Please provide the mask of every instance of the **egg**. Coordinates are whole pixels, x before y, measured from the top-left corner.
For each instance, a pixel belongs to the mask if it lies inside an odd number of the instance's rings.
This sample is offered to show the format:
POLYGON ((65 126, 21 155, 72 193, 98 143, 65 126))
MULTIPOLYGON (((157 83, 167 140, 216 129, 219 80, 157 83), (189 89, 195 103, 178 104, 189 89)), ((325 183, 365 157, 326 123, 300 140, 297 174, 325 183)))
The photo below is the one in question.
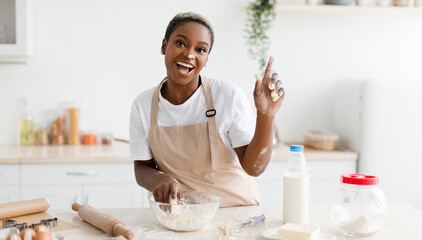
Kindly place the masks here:
POLYGON ((32 240, 35 236, 36 235, 35 231, 31 228, 25 228, 21 233, 21 235, 20 235, 23 240, 32 240))
POLYGON ((38 232, 33 240, 51 240, 50 235, 48 232, 38 232))
POLYGON ((14 234, 9 235, 6 240, 22 240, 20 236, 18 234, 14 233, 14 234))
POLYGON ((49 230, 47 226, 43 225, 37 225, 34 229, 36 233, 42 232, 46 232, 49 233, 49 230))

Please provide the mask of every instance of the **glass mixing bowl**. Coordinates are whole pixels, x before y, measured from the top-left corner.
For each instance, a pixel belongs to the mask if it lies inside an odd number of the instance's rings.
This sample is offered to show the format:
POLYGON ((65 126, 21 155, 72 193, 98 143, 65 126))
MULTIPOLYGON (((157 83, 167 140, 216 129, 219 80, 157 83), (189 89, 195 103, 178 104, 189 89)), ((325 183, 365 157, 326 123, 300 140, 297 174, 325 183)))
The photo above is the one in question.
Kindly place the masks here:
POLYGON ((214 217, 219 207, 220 201, 220 196, 211 193, 198 191, 183 191, 183 200, 181 204, 172 204, 156 202, 151 192, 148 196, 150 207, 154 216, 162 225, 171 230, 178 231, 195 231, 201 229, 206 224, 210 222, 214 217))

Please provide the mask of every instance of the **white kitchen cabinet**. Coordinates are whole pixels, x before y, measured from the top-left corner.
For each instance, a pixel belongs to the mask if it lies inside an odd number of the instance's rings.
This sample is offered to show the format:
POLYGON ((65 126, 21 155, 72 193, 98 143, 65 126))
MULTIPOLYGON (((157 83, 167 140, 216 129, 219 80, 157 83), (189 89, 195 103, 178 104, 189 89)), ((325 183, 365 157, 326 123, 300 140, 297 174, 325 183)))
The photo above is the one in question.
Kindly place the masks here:
POLYGON ((95 207, 102 208, 118 208, 139 207, 143 206, 143 202, 146 198, 145 193, 136 183, 134 174, 133 163, 93 163, 79 164, 21 164, 21 193, 22 199, 41 197, 45 197, 49 199, 51 203, 51 208, 55 209, 62 208, 69 208, 73 202, 78 202, 82 204, 90 204, 95 207))
POLYGON ((83 196, 85 197, 84 202, 98 208, 116 208, 120 207, 129 208, 148 207, 146 196, 146 191, 135 183, 130 184, 122 184, 90 185, 83 185, 83 196))
POLYGON ((135 180, 133 163, 79 163, 75 164, 71 163, 57 164, 50 163, 48 164, 21 164, 21 185, 37 185, 44 184, 55 185, 78 184, 93 184, 97 183, 101 184, 128 183, 134 184, 135 180))
POLYGON ((0 204, 2 203, 6 203, 15 201, 19 201, 20 197, 19 196, 19 186, 0 186, 0 204))
POLYGON ((0 164, 0 186, 14 185, 18 186, 19 184, 19 165, 17 164, 0 164))
POLYGON ((0 203, 6 203, 12 201, 18 201, 20 196, 19 195, 19 165, 15 164, 0 164, 0 203))
POLYGON ((82 188, 78 185, 50 185, 44 184, 46 185, 25 185, 21 186, 21 199, 25 200, 37 198, 45 198, 49 201, 51 209, 70 209, 72 204, 75 202, 82 203, 82 188))
MULTIPOLYGON (((335 194, 340 184, 340 176, 343 174, 356 172, 356 160, 317 160, 307 161, 307 166, 310 173, 310 204, 329 204, 333 195, 335 194)), ((282 205, 283 197, 283 175, 286 161, 271 161, 269 164, 265 172, 260 176, 256 180, 261 197, 261 201, 262 205, 282 205)))
POLYGON ((22 62, 26 61, 26 57, 33 54, 33 25, 34 21, 33 16, 33 0, 1 0, 0 3, 0 62, 22 62))

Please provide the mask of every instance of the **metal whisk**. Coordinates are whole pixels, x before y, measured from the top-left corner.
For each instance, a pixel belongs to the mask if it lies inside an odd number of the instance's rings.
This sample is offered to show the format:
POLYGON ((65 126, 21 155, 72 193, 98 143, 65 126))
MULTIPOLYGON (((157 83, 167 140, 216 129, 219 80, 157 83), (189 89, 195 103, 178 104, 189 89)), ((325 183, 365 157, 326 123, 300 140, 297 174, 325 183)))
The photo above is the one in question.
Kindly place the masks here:
POLYGON ((248 220, 248 221, 244 222, 232 219, 230 219, 226 222, 225 226, 221 226, 219 227, 220 231, 220 235, 224 236, 222 237, 224 238, 218 238, 224 240, 229 240, 236 239, 236 237, 240 234, 241 230, 247 226, 251 225, 255 225, 260 222, 264 221, 266 217, 267 216, 263 215, 260 216, 253 217, 248 220))

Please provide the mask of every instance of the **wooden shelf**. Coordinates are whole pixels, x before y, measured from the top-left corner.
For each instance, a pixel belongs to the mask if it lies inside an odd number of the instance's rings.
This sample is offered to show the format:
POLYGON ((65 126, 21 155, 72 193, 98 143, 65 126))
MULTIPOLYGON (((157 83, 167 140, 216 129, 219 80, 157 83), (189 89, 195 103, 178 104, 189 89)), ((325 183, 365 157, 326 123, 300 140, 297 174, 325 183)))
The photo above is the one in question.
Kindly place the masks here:
POLYGON ((418 15, 422 16, 422 8, 420 7, 417 8, 413 7, 400 7, 390 6, 386 7, 370 6, 343 5, 289 5, 277 4, 275 11, 277 13, 323 13, 344 14, 342 13, 359 14, 371 14, 406 15, 418 15))

